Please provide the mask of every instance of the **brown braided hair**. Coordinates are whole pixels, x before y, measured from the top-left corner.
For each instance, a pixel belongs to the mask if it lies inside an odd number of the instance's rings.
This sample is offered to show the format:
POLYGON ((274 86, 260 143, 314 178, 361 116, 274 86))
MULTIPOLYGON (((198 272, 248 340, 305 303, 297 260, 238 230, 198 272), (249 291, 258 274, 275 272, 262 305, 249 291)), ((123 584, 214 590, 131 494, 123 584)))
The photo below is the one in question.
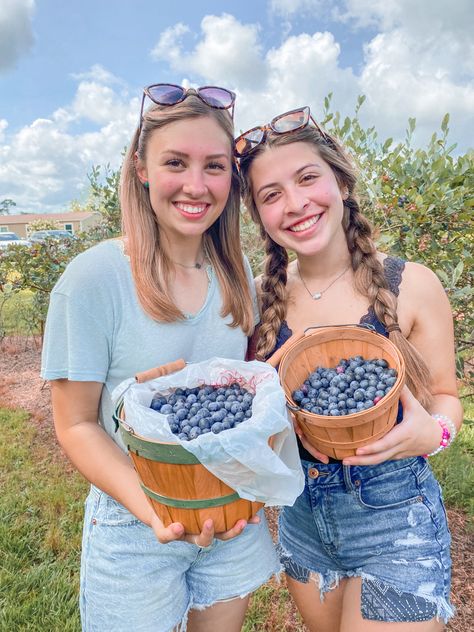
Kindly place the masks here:
POLYGON ((268 131, 265 141, 240 160, 240 169, 244 202, 253 219, 259 226, 264 242, 266 255, 265 266, 261 284, 261 323, 257 348, 257 358, 264 359, 270 355, 274 349, 278 333, 287 313, 288 294, 286 286, 287 280, 288 255, 285 249, 272 240, 266 233, 253 199, 249 172, 253 161, 269 147, 286 145, 296 142, 305 142, 315 148, 320 156, 332 169, 340 187, 347 189, 348 195, 344 203, 343 226, 345 233, 357 290, 367 298, 377 317, 387 329, 391 341, 398 347, 405 361, 407 384, 415 396, 425 407, 429 405, 431 398, 429 369, 419 353, 400 331, 397 312, 397 297, 389 288, 373 240, 373 229, 367 218, 361 213, 355 190, 357 181, 355 169, 349 157, 337 140, 326 133, 326 139, 311 125, 290 134, 278 134, 268 131))

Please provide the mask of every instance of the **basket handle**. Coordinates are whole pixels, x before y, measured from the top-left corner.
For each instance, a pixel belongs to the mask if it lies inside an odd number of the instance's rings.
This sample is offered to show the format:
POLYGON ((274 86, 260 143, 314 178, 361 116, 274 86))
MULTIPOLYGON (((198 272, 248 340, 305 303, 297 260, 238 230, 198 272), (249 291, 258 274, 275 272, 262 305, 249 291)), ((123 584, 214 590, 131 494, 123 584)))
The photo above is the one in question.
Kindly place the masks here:
POLYGON ((309 330, 322 328, 337 327, 354 327, 359 328, 366 329, 375 333, 377 333, 375 328, 373 324, 367 323, 350 323, 346 324, 332 325, 327 325, 311 326, 306 328, 303 333, 305 335, 309 330))
POLYGON ((297 331, 290 336, 287 341, 266 360, 266 363, 270 364, 272 367, 276 368, 285 352, 295 343, 299 340, 304 337, 304 332, 300 331, 297 331))
POLYGON ((182 359, 181 359, 156 367, 136 374, 135 379, 137 383, 142 383, 174 372, 182 369, 186 366, 186 362, 182 359))

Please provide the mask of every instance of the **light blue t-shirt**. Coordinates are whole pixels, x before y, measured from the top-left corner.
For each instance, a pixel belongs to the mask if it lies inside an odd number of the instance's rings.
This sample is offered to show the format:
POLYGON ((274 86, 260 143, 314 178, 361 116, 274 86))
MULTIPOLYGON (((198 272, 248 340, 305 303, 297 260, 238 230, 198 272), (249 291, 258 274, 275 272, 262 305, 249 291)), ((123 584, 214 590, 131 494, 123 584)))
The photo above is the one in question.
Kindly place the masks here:
MULTIPOLYGON (((210 265, 207 270, 209 281, 207 297, 198 313, 172 323, 161 323, 154 320, 143 310, 137 298, 129 260, 123 251, 123 241, 110 240, 93 247, 71 261, 51 293, 43 346, 41 376, 48 380, 66 378, 72 381, 95 381, 104 383, 99 414, 99 422, 110 436, 125 450, 119 434, 115 432, 111 394, 118 384, 142 371, 182 358, 188 362, 197 362, 216 356, 243 360, 247 349, 247 337, 241 329, 227 326, 232 320, 231 314, 224 318, 220 315, 222 299, 216 275, 210 265)), ((250 265, 245 261, 254 307, 255 322, 258 322, 258 310, 250 265)))

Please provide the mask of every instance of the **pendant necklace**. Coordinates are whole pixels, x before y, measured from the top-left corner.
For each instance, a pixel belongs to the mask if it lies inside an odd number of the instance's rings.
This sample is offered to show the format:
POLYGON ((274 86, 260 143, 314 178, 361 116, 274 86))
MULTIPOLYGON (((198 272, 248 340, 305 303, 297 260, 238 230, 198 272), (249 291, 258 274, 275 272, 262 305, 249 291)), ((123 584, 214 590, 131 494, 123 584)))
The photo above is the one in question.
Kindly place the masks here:
POLYGON ((324 289, 314 293, 310 291, 305 282, 300 271, 299 263, 297 260, 297 268, 298 274, 303 285, 306 290, 313 300, 317 300, 321 299, 323 294, 338 280, 348 271, 351 266, 351 264, 346 268, 324 289))
POLYGON ((175 261, 171 259, 170 260, 172 263, 186 269, 197 269, 197 270, 201 269, 206 259, 206 252, 205 250, 202 256, 202 260, 195 263, 191 265, 185 264, 175 261))
POLYGON ((174 264, 184 268, 191 269, 201 269, 205 260, 205 256, 201 262, 197 262, 192 265, 188 265, 172 260, 170 261, 174 264))

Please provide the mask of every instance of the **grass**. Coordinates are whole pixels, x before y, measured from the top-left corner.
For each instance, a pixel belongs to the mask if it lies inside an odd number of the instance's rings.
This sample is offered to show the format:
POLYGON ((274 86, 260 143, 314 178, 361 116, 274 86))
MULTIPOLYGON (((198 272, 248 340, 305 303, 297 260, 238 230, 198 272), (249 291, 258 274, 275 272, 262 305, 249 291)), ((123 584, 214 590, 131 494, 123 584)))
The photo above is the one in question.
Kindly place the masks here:
POLYGON ((47 446, 40 439, 38 426, 29 422, 28 413, 0 409, 0 426, 2 430, 2 441, 0 445, 0 486, 3 490, 0 505, 0 630, 71 632, 80 630, 77 604, 79 559, 82 522, 82 507, 87 485, 79 475, 65 471, 64 463, 57 460, 57 451, 54 444, 47 446))
MULTIPOLYGON (((36 632, 79 632, 80 627, 77 603, 83 503, 88 485, 77 473, 65 467, 63 460, 59 458, 50 430, 41 430, 24 412, 0 409, 0 427, 2 431, 2 441, 0 445, 0 486, 3 491, 0 504, 0 630, 18 630, 36 632)), ((474 424, 466 423, 452 448, 432 459, 433 467, 442 484, 447 505, 463 509, 474 518, 472 491, 474 484, 474 424)), ((302 632, 303 626, 292 617, 288 591, 272 581, 258 590, 252 598, 243 632, 261 632, 265 630, 292 632, 302 632)), ((474 402, 467 406, 467 418, 474 418, 474 402)))

